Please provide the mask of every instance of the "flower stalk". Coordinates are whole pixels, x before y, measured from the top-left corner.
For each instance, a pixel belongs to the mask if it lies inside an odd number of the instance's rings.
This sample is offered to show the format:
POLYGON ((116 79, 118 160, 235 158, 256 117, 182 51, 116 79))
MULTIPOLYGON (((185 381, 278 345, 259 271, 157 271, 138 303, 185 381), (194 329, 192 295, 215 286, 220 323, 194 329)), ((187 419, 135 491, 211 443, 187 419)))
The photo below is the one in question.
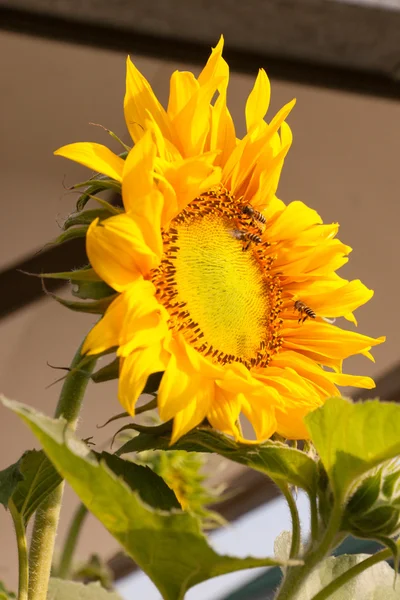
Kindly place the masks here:
MULTIPOLYGON (((64 483, 61 483, 45 500, 36 513, 29 555, 29 587, 28 600, 46 600, 56 535, 60 512, 63 493, 64 483)), ((76 429, 77 421, 86 388, 97 360, 93 357, 82 365, 81 345, 72 360, 70 370, 64 382, 55 413, 55 418, 63 418, 72 430, 76 429)))
POLYGON ((71 523, 64 545, 57 571, 57 577, 63 579, 67 579, 70 575, 72 561, 82 527, 88 514, 88 510, 84 504, 80 504, 76 510, 71 523))
POLYGON ((342 504, 336 503, 333 508, 330 520, 327 528, 319 544, 315 548, 311 545, 310 550, 302 557, 304 561, 304 565, 299 567, 289 567, 283 582, 279 590, 275 600, 291 600, 299 590, 301 585, 307 578, 318 564, 336 547, 337 536, 342 518, 342 504))

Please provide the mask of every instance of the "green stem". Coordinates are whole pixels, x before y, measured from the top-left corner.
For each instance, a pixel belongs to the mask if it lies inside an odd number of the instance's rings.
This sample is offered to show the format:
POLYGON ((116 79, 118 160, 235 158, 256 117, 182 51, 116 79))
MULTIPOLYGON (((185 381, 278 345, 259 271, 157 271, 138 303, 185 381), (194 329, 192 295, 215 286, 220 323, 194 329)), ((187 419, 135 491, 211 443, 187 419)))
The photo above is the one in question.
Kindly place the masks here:
POLYGON ((82 526, 88 513, 88 510, 84 504, 80 504, 74 514, 64 546, 60 560, 59 567, 57 571, 57 577, 63 579, 67 579, 70 573, 73 555, 75 551, 82 526))
POLYGON ((25 525, 21 516, 15 507, 14 502, 10 499, 8 505, 14 524, 17 539, 18 557, 19 572, 18 591, 18 600, 28 600, 28 583, 29 579, 28 562, 28 555, 25 525))
POLYGON ((320 542, 317 547, 311 546, 309 550, 303 558, 305 565, 298 567, 289 567, 275 600, 288 600, 294 597, 299 590, 301 585, 310 574, 319 562, 321 562, 332 550, 335 546, 335 542, 337 538, 337 534, 340 527, 342 516, 342 508, 340 504, 336 503, 333 508, 328 526, 320 542))
POLYGON ((301 535, 301 528, 299 516, 296 503, 294 499, 291 491, 288 485, 280 484, 280 488, 288 503, 291 516, 292 524, 292 536, 290 553, 289 557, 294 558, 298 557, 300 551, 301 535))
POLYGON ((319 525, 318 514, 317 499, 315 495, 311 495, 309 498, 310 502, 311 524, 311 538, 313 543, 317 542, 319 535, 319 525))
POLYGON ((347 570, 331 582, 323 589, 314 596, 311 600, 325 600, 344 585, 367 569, 380 562, 389 558, 392 554, 390 549, 385 549, 371 556, 347 570))
MULTIPOLYGON (((29 555, 29 600, 46 600, 58 522, 64 486, 62 482, 44 501, 36 513, 29 555)), ((63 417, 73 431, 76 427, 77 421, 84 394, 92 372, 96 363, 96 358, 89 359, 82 365, 81 345, 71 364, 71 369, 64 382, 55 413, 55 418, 63 417)))

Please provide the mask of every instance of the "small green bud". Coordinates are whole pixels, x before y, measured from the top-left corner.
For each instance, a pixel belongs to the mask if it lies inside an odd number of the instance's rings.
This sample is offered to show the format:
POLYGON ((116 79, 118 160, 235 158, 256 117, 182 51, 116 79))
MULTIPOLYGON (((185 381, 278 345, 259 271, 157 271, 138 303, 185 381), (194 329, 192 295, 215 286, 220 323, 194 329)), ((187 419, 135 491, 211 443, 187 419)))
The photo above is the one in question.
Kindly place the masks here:
POLYGON ((363 480, 347 504, 341 529, 359 537, 369 538, 390 537, 397 535, 400 531, 400 471, 393 471, 391 463, 363 480))

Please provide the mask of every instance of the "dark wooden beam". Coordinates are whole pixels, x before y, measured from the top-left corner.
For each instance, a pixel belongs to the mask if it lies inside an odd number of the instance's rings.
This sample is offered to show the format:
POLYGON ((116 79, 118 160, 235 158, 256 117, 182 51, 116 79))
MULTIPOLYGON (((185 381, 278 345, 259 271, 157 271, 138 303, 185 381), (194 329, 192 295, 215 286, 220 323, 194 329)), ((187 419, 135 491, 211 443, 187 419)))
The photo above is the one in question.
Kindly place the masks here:
MULTIPOLYGON (((29 276, 25 273, 43 273, 69 271, 84 266, 88 261, 85 249, 85 240, 81 238, 72 240, 61 245, 50 247, 29 257, 25 260, 13 265, 0 273, 0 288, 3 292, 0 296, 0 319, 4 318, 18 310, 27 306, 37 300, 44 299, 45 295, 40 277, 29 276)), ((66 281, 51 279, 46 279, 46 289, 53 292, 65 285, 66 281)))
POLYGON ((221 0, 217 2, 177 0, 137 0, 130 2, 123 0, 92 0, 86 3, 79 0, 65 0, 59 3, 52 0, 1 0, 0 21, 5 29, 61 40, 191 63, 203 63, 211 47, 223 32, 227 43, 226 56, 234 70, 254 73, 262 65, 272 77, 310 84, 390 97, 400 98, 400 11, 367 2, 350 3, 334 0, 270 0, 221 0))

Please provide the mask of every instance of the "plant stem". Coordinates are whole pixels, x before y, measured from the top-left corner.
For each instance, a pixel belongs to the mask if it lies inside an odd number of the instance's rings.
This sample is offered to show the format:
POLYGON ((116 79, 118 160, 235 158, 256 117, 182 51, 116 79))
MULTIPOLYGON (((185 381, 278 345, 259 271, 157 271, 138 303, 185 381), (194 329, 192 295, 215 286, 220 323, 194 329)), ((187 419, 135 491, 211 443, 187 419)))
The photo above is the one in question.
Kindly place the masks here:
POLYGON ((18 600, 28 600, 28 583, 29 579, 28 562, 28 554, 26 537, 25 524, 21 516, 16 509, 13 501, 10 498, 8 505, 14 524, 17 539, 18 557, 19 576, 18 587, 18 600))
POLYGON ((300 590, 300 586, 313 570, 317 564, 325 558, 336 545, 335 542, 342 518, 342 508, 340 503, 336 503, 333 508, 328 526, 320 542, 317 547, 311 546, 309 550, 303 558, 305 565, 298 567, 289 567, 275 600, 288 600, 294 596, 300 590))
POLYGON ((295 558, 299 555, 301 539, 301 528, 299 516, 296 503, 294 499, 291 491, 288 485, 284 484, 280 484, 280 488, 288 503, 290 511, 292 523, 292 536, 290 553, 289 558, 295 558))
POLYGON ((316 496, 312 495, 308 497, 310 501, 311 524, 311 538, 314 543, 317 541, 319 534, 319 528, 318 513, 317 500, 316 496))
POLYGON ((371 556, 352 567, 332 581, 323 589, 314 596, 311 600, 325 600, 349 581, 360 574, 365 570, 382 561, 390 557, 392 553, 390 549, 385 549, 371 556))
MULTIPOLYGON (((29 600, 46 600, 56 535, 64 484, 62 482, 43 502, 36 513, 29 555, 29 600)), ((85 391, 96 362, 96 358, 91 358, 82 365, 81 345, 71 362, 71 369, 64 382, 55 413, 55 418, 64 418, 72 430, 76 429, 77 420, 85 391)))
POLYGON ((57 577, 64 579, 68 578, 71 568, 72 559, 78 540, 82 526, 88 513, 88 510, 84 504, 80 504, 74 514, 64 546, 57 571, 57 577))

